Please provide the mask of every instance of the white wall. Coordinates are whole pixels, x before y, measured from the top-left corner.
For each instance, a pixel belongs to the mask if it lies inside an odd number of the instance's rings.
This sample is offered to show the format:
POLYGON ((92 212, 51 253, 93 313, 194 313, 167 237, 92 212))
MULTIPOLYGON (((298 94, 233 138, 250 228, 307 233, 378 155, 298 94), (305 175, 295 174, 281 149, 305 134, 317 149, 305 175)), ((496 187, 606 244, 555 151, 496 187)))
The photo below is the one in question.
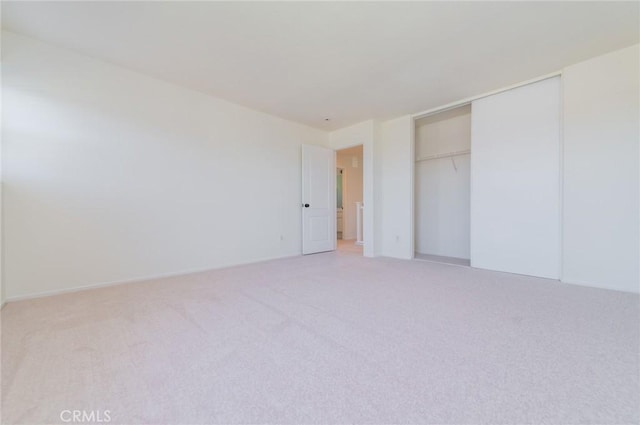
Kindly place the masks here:
POLYGON ((361 146, 360 147, 338 151, 336 157, 337 168, 343 168, 343 239, 348 240, 354 240, 357 236, 356 202, 363 202, 363 150, 361 146), (356 166, 354 167, 353 158, 356 157, 356 166))
POLYGON ((380 255, 377 244, 379 243, 377 233, 378 220, 376 205, 378 201, 374 199, 374 188, 377 184, 375 180, 375 170, 378 168, 374 161, 374 137, 375 125, 374 121, 369 120, 329 133, 329 144, 331 148, 338 150, 361 145, 363 146, 363 159, 362 163, 363 171, 363 201, 364 205, 363 218, 363 238, 364 242, 363 251, 363 256, 370 257, 380 255))
MULTIPOLYGON (((458 156, 417 161, 415 165, 416 177, 415 203, 416 207, 416 252, 426 254, 469 259, 470 205, 470 154, 458 156)), ((423 158, 431 156, 470 149, 471 139, 471 105, 464 106, 419 119, 415 121, 416 158, 423 158)))
POLYGON ((413 258, 413 175, 414 171, 413 162, 413 144, 414 124, 413 119, 409 115, 380 123, 379 128, 379 136, 376 141, 376 154, 379 158, 380 166, 377 176, 376 181, 379 186, 380 195, 376 198, 376 202, 380 207, 380 228, 376 230, 381 239, 380 254, 385 256, 408 259, 413 258))
POLYGON ((264 114, 11 33, 3 33, 3 98, 5 264, 6 294, 9 299, 88 285, 190 271, 301 253, 301 143, 328 145, 327 133, 264 114))
POLYGON ((563 72, 564 100, 564 181, 563 196, 564 204, 563 227, 563 280, 568 282, 634 292, 639 292, 639 244, 639 141, 640 89, 639 44, 568 67, 563 72))

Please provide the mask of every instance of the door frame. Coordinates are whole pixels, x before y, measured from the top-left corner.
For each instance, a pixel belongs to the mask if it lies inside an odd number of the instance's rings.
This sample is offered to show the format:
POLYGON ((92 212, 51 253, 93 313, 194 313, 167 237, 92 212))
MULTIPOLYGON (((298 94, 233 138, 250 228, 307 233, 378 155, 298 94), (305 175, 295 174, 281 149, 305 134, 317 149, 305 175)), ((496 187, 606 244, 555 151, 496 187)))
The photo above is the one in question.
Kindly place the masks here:
MULTIPOLYGON (((373 193, 373 179, 367 176, 367 172, 369 171, 369 167, 373 168, 373 166, 367 159, 367 143, 355 142, 357 143, 343 145, 333 148, 336 153, 336 169, 343 169, 343 240, 345 234, 344 225, 346 219, 344 206, 349 198, 345 193, 345 184, 349 179, 349 170, 346 168, 338 167, 337 162, 337 152, 361 146, 362 148, 362 160, 358 167, 362 167, 362 205, 364 206, 362 214, 362 231, 363 243, 358 245, 363 248, 362 253, 362 257, 374 257, 374 228, 371 224, 370 235, 368 239, 367 227, 368 219, 373 224, 373 216, 374 212, 372 207, 368 212, 366 205, 368 184, 373 193)), ((371 198, 370 204, 373 205, 373 199, 371 198)), ((336 245, 337 243, 337 232, 336 234, 336 245)), ((361 214, 358 210, 356 214, 361 214)), ((357 227, 355 230, 357 235, 357 227)))
POLYGON ((362 163, 363 175, 363 237, 364 241, 363 248, 363 257, 374 257, 381 254, 376 247, 381 245, 379 239, 381 235, 381 229, 377 228, 382 223, 377 223, 375 217, 380 215, 375 208, 380 208, 379 201, 377 204, 374 198, 379 196, 375 183, 375 175, 374 170, 376 166, 374 154, 374 141, 379 133, 378 124, 373 120, 369 120, 341 130, 336 130, 337 134, 332 134, 329 145, 334 150, 341 150, 359 146, 363 146, 363 159, 362 163))

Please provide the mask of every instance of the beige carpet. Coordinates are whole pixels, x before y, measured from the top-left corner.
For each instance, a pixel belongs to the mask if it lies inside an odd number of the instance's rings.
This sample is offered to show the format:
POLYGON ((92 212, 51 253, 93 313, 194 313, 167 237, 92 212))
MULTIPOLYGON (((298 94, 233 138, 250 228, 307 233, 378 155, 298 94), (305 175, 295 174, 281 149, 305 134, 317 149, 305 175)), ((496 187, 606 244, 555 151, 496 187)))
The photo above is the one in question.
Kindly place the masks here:
POLYGON ((60 413, 67 410, 108 413, 112 423, 184 424, 189 423, 458 423, 593 423, 616 424, 638 423, 639 378, 639 299, 636 295, 560 284, 546 280, 419 261, 363 258, 355 252, 321 254, 7 304, 2 313, 2 423, 61 423, 60 413))
POLYGON ((339 239, 337 242, 337 250, 343 252, 347 252, 356 253, 362 255, 363 251, 363 246, 361 245, 357 245, 354 240, 345 240, 339 239))

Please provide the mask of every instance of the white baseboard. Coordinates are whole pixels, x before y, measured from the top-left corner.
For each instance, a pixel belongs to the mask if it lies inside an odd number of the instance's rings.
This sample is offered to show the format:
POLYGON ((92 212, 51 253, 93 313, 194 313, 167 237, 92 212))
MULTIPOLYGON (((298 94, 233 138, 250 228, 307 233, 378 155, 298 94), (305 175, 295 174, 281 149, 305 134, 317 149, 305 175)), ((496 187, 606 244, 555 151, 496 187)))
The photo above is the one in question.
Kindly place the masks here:
POLYGON ((640 294, 640 287, 635 291, 631 291, 623 289, 608 287, 594 283, 588 282, 570 281, 561 279, 560 282, 566 284, 594 288, 613 291, 634 294, 640 294))
POLYGON ((57 295, 119 285, 137 283, 152 280, 159 279, 182 276, 216 270, 236 267, 244 265, 255 264, 276 260, 298 257, 300 254, 288 255, 269 257, 255 260, 240 262, 217 266, 198 269, 193 269, 184 271, 160 274, 121 280, 80 286, 55 290, 47 291, 17 296, 9 297, 2 303, 2 307, 7 303, 40 298, 57 295))

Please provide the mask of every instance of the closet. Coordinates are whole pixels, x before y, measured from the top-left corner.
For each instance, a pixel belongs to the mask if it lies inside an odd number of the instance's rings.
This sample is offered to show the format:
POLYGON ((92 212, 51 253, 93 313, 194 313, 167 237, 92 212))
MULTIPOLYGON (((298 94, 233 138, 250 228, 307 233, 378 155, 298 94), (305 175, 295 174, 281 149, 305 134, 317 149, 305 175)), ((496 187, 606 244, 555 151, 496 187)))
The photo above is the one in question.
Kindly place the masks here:
POLYGON ((471 137, 471 104, 441 112, 416 120, 415 136, 416 208, 416 258, 426 259, 458 264, 469 265, 470 253, 470 159, 471 137))
POLYGON ((469 104, 416 119, 415 138, 415 242, 416 258, 468 265, 480 268, 557 279, 560 275, 560 129, 560 77, 553 77, 474 100, 469 104))

